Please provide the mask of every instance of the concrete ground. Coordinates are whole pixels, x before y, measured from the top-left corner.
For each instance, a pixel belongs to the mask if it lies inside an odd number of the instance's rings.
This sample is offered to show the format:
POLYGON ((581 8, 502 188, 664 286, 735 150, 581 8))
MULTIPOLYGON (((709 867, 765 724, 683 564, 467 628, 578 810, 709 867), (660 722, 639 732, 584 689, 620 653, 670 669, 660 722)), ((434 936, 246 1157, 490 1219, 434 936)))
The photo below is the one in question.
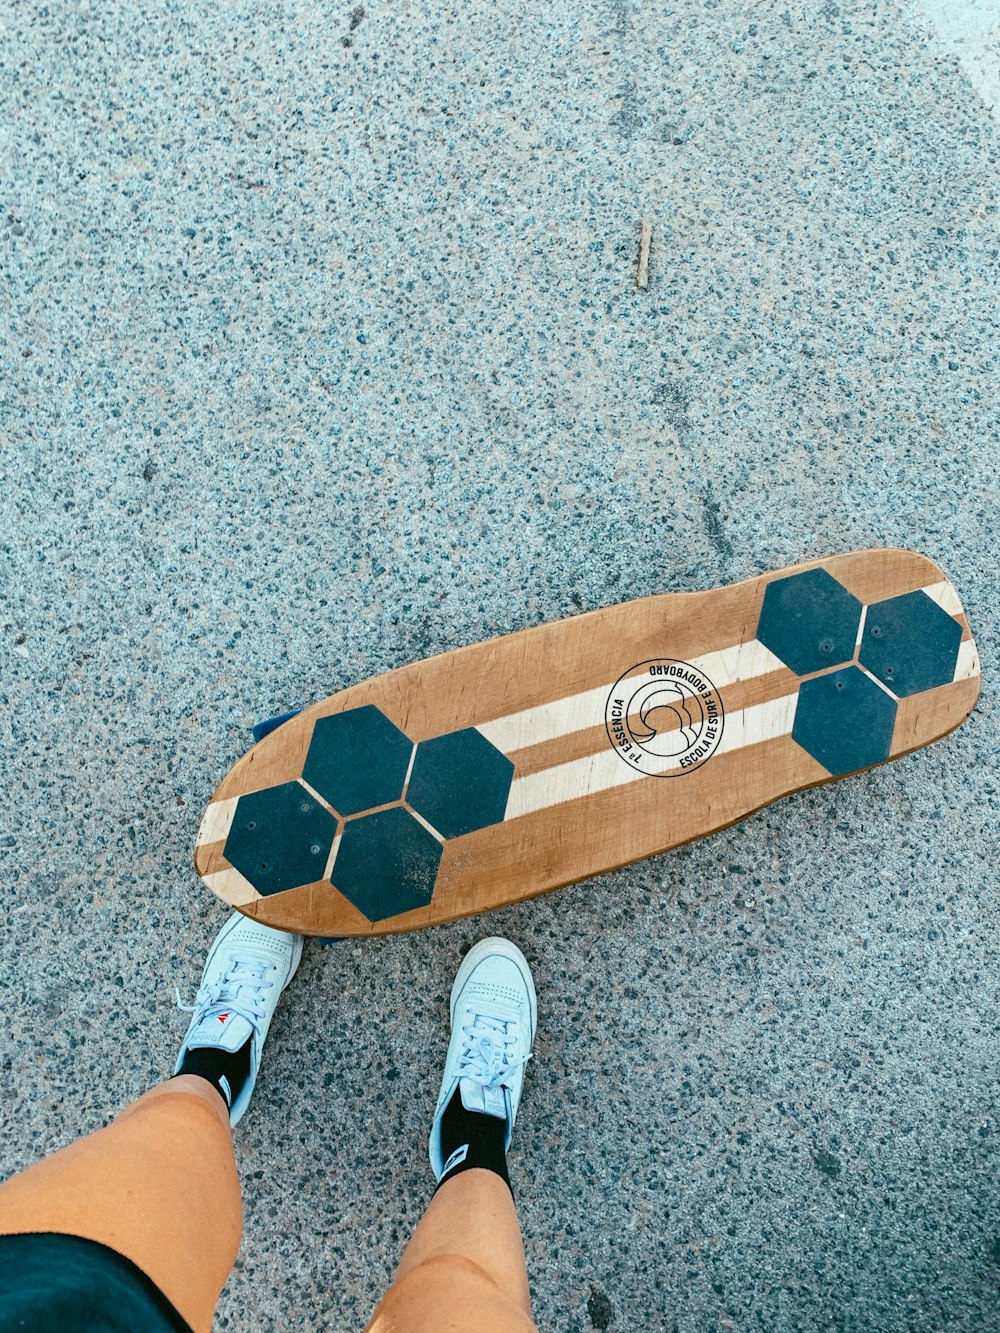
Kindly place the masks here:
POLYGON ((910 0, 912 8, 910 12, 928 23, 943 53, 957 59, 965 76, 980 95, 987 108, 995 114, 1000 103, 1000 0, 910 0))
POLYGON ((482 933, 508 933, 530 956, 540 997, 541 1024, 511 1158, 539 1327, 551 1331, 1000 1330, 996 689, 997 293, 996 130, 964 58, 916 8, 860 0, 387 3, 3 1, 0 43, 0 704, 0 885, 5 911, 0 963, 0 1175, 95 1128, 170 1069, 188 1017, 173 1008, 175 984, 189 999, 225 910, 195 879, 190 858, 201 810, 259 718, 431 653, 658 590, 707 588, 818 555, 891 543, 931 553, 956 581, 983 650, 985 696, 960 732, 898 763, 785 801, 708 841, 491 916, 413 935, 308 950, 272 1031, 253 1106, 235 1134, 247 1205, 244 1247, 219 1308, 218 1329, 294 1330, 364 1325, 432 1188, 425 1145, 446 1039, 446 996, 462 951, 482 933), (654 225, 648 290, 633 284, 641 219, 654 225))

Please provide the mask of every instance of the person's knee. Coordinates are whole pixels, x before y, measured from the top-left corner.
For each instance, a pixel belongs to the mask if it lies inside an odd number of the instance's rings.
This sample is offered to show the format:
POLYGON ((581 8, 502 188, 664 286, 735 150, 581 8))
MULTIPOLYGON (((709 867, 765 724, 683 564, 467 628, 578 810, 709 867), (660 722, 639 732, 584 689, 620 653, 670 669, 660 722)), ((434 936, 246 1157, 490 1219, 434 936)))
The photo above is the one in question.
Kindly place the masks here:
POLYGON ((488 1315, 491 1333, 536 1333, 534 1324, 518 1303, 505 1293, 492 1276, 479 1265, 464 1256, 445 1254, 423 1260, 395 1282, 377 1308, 366 1333, 392 1333, 405 1329, 407 1333, 482 1333, 484 1315, 488 1315))

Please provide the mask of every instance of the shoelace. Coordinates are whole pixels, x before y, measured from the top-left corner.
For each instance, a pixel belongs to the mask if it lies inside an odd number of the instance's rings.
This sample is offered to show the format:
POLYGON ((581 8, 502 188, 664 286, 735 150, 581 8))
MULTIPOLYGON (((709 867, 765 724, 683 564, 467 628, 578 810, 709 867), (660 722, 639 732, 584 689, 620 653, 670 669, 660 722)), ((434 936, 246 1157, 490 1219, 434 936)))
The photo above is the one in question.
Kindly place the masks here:
POLYGON ((463 1047, 459 1060, 459 1077, 470 1080, 486 1088, 494 1088, 509 1084, 509 1076, 531 1058, 531 1053, 516 1059, 512 1058, 512 1049, 518 1043, 518 1035, 507 1030, 514 1020, 504 1020, 491 1015, 474 1014, 472 1024, 463 1025, 463 1047))
POLYGON ((227 1009, 240 1015, 257 1028, 264 1015, 266 1001, 263 991, 273 988, 274 980, 265 980, 265 973, 275 965, 259 958, 231 955, 224 975, 214 983, 200 988, 192 1005, 181 1003, 179 987, 175 987, 176 1007, 186 1012, 195 1013, 203 1010, 206 1017, 216 1009, 227 1009))

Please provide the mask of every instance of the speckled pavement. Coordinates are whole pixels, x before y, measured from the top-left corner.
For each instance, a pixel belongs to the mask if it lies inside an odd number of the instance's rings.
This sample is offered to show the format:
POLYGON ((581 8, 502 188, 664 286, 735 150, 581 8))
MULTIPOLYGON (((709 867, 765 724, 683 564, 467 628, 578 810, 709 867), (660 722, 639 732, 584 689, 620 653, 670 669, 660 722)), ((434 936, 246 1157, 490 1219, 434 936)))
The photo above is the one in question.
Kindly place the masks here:
POLYGON ((814 557, 879 544, 915 547, 938 559, 959 588, 983 654, 984 699, 955 735, 898 763, 788 800, 705 842, 489 917, 410 935, 308 950, 271 1033, 253 1106, 235 1133, 247 1207, 244 1246, 218 1312, 218 1329, 361 1328, 432 1188, 425 1147, 446 1042, 446 997, 463 949, 484 933, 508 933, 534 965, 541 1020, 511 1158, 539 1327, 549 1331, 999 1330, 996 627, 996 129, 957 62, 893 4, 706 1, 592 4, 139 4, 3 2, 0 42, 0 703, 2 946, 0 950, 0 1175, 97 1127, 171 1068, 187 1017, 173 1008, 173 986, 189 996, 225 910, 194 878, 191 855, 201 811, 258 719, 428 654, 653 591, 706 588, 814 557), (641 219, 653 223, 648 289, 633 283, 641 219))

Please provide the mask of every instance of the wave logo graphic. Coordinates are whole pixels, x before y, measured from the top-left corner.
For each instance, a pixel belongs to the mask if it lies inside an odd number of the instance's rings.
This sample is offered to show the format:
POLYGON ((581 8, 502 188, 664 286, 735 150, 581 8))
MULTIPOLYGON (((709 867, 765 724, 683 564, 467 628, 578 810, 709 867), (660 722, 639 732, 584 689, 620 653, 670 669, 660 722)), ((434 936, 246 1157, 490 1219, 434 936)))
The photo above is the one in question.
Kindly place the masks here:
POLYGON ((606 701, 605 718, 610 743, 626 764, 650 776, 671 777, 690 772, 704 764, 717 749, 723 733, 724 711, 721 695, 703 671, 684 661, 662 658, 636 664, 618 678, 606 701))

